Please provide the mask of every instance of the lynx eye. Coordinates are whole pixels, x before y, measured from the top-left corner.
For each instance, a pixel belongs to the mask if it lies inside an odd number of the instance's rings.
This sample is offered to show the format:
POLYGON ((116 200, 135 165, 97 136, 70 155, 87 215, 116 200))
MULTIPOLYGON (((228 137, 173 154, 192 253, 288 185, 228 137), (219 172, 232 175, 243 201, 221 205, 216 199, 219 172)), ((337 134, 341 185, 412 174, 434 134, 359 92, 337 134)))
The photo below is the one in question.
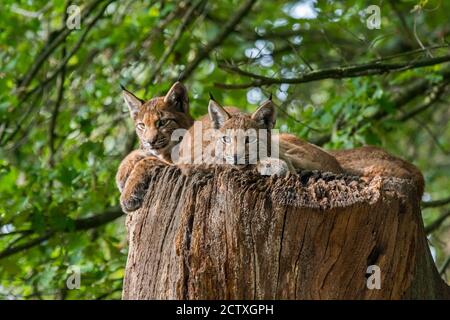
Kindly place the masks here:
POLYGON ((171 120, 169 119, 160 119, 162 120, 157 120, 156 125, 156 127, 162 127, 168 124, 171 120))
POLYGON ((144 130, 145 128, 145 124, 142 122, 138 123, 138 125, 137 123, 136 128, 140 130, 144 130))
POLYGON ((222 135, 221 140, 224 144, 229 144, 231 142, 231 138, 228 136, 223 136, 222 135))

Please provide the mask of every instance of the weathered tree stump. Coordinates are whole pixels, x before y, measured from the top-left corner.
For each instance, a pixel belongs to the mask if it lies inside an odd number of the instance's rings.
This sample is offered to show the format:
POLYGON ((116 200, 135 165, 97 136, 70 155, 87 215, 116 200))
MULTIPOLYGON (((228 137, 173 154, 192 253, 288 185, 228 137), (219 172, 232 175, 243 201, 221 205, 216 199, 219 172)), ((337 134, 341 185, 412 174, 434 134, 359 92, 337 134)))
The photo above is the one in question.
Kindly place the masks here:
POLYGON ((367 182, 355 177, 307 172, 287 178, 266 177, 247 171, 217 169, 212 176, 195 175, 188 177, 182 176, 176 167, 154 169, 143 208, 127 216, 129 252, 123 291, 123 299, 417 299, 450 298, 450 289, 440 278, 433 262, 427 243, 420 211, 419 197, 413 185, 405 180, 393 178, 375 178, 367 182), (380 268, 381 289, 367 289, 367 267, 374 264, 380 268))

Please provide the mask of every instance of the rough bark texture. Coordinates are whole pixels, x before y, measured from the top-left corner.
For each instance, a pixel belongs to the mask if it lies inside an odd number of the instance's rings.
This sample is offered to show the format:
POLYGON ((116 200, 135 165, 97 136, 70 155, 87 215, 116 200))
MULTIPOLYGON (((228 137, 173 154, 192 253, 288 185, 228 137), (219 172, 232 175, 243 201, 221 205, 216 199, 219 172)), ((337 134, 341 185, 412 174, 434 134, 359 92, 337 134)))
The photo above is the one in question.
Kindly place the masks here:
POLYGON ((408 181, 394 178, 377 178, 367 181, 354 177, 306 172, 288 178, 262 177, 250 171, 217 169, 211 176, 194 175, 184 178, 176 168, 155 168, 143 208, 128 215, 129 252, 123 294, 123 299, 415 299, 450 298, 449 288, 440 278, 434 265, 427 243, 420 211, 419 198, 415 189, 408 181), (378 265, 381 271, 381 289, 367 289, 368 265, 378 265))

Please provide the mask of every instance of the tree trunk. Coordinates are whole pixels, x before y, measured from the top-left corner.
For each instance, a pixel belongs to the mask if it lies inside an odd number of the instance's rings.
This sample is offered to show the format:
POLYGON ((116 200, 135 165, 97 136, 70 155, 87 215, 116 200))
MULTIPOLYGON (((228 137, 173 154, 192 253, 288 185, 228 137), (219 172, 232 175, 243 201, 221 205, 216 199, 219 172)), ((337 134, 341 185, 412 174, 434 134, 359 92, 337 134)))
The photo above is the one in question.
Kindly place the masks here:
POLYGON ((421 216, 419 197, 413 185, 405 180, 393 178, 375 178, 365 181, 357 177, 306 172, 286 178, 260 176, 251 171, 242 171, 218 168, 212 176, 196 174, 185 178, 175 167, 155 168, 143 208, 127 216, 129 252, 123 291, 123 299, 421 299, 450 298, 450 289, 439 277, 429 250, 421 216), (379 266, 380 289, 369 289, 368 283, 375 283, 377 273, 366 273, 370 265, 379 266))

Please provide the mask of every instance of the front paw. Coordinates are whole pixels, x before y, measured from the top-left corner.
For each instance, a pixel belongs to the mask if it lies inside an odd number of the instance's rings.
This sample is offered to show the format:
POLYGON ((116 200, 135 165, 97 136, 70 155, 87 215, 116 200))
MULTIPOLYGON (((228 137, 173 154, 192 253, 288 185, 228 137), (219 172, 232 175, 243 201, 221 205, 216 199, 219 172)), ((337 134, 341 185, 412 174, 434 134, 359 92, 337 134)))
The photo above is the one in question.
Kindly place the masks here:
POLYGON ((286 162, 280 159, 274 158, 270 158, 270 157, 262 160, 258 162, 257 167, 258 172, 262 175, 270 176, 274 175, 279 176, 287 176, 291 173, 290 172, 289 168, 286 162))
POLYGON ((142 182, 134 185, 130 185, 126 184, 125 188, 122 193, 120 197, 120 203, 123 211, 127 213, 132 212, 138 210, 142 206, 147 189, 146 184, 142 182))
POLYGON ((134 197, 128 198, 123 198, 122 195, 120 201, 121 207, 123 212, 128 213, 138 210, 142 205, 143 201, 143 198, 132 198, 134 197))
POLYGON ((156 174, 155 169, 157 169, 166 166, 164 163, 153 157, 149 157, 139 161, 135 166, 126 181, 120 197, 121 206, 124 212, 133 212, 141 207, 148 189, 152 174, 156 174))

